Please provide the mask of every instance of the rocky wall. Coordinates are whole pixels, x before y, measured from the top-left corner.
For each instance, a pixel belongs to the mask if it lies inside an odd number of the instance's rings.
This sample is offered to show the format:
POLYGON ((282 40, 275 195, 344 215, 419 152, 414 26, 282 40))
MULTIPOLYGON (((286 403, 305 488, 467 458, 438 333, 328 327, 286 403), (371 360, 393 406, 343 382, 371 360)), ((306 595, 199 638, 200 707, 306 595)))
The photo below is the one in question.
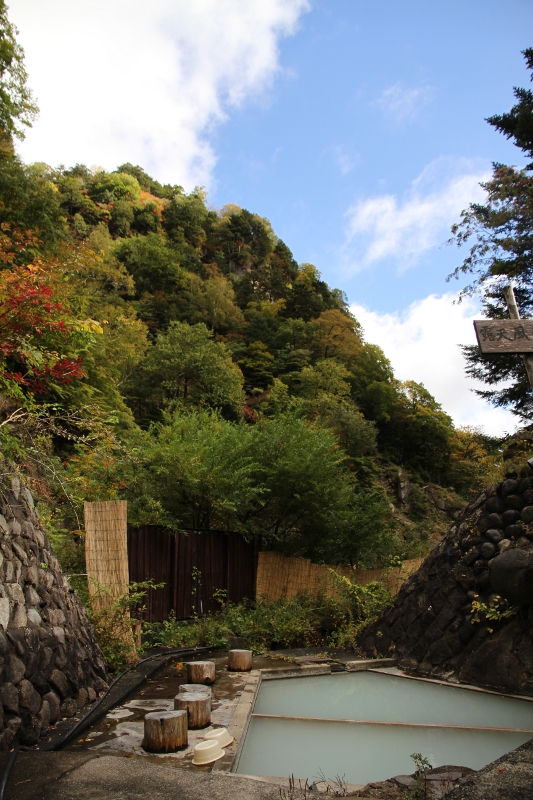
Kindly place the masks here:
POLYGON ((69 584, 52 552, 31 495, 15 475, 0 479, 0 749, 9 749, 15 739, 26 745, 33 745, 59 717, 73 717, 107 687, 107 674, 105 661, 94 639, 94 633, 86 610, 69 584))
POLYGON ((415 673, 480 685, 508 692, 533 695, 533 474, 526 467, 519 476, 511 477, 482 493, 464 510, 444 538, 403 586, 393 607, 388 609, 362 633, 359 643, 365 655, 396 653, 401 667, 415 673), (472 603, 478 601, 505 610, 496 598, 502 595, 514 608, 507 610, 510 616, 492 620, 482 614, 476 623, 472 603))

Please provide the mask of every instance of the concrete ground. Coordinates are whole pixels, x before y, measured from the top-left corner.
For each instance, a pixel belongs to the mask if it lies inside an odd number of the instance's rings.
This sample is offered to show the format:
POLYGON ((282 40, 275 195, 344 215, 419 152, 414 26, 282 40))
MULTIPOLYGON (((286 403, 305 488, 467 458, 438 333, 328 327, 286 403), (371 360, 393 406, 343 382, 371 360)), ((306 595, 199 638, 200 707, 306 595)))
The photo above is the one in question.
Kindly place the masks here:
MULTIPOLYGON (((47 753, 20 753, 11 773, 4 797, 7 800, 110 800, 204 800, 279 800, 279 786, 255 780, 220 772, 207 774, 171 767, 161 766, 139 759, 67 752, 47 753)), ((0 764, 2 770, 7 762, 7 755, 3 754, 0 764)))
MULTIPOLYGON (((280 800, 280 784, 220 772, 204 773, 154 764, 143 759, 69 752, 36 753, 20 753, 10 776, 4 800, 280 800)), ((468 778, 462 786, 443 796, 441 800, 530 800, 533 796, 533 741, 504 756, 468 778)), ((390 781, 369 785, 352 796, 361 800, 398 800, 405 796, 405 789, 390 781)), ((0 768, 2 772, 8 758, 8 754, 0 754, 0 768)), ((303 800, 304 795, 297 790, 294 800, 303 800)), ((320 797, 312 793, 306 797, 320 797)))

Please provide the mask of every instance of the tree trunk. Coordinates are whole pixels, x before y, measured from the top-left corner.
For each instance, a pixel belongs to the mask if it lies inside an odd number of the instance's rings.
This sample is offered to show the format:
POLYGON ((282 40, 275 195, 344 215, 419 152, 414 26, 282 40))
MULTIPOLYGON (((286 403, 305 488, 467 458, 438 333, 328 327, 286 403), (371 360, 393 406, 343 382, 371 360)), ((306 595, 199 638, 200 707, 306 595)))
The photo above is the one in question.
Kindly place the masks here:
POLYGON ((172 711, 157 711, 146 714, 144 718, 144 736, 141 747, 148 752, 174 752, 188 744, 188 722, 187 713, 181 709, 172 711))
POLYGON ((187 679, 188 683, 192 683, 210 685, 215 682, 215 663, 211 661, 201 661, 197 662, 187 662, 187 679))
POLYGON ((252 651, 239 649, 229 650, 228 657, 228 670, 233 671, 250 671, 252 667, 252 651))
POLYGON ((191 729, 205 728, 210 724, 211 716, 211 698, 205 692, 186 692, 176 696, 174 702, 175 709, 186 710, 188 714, 188 724, 191 729))

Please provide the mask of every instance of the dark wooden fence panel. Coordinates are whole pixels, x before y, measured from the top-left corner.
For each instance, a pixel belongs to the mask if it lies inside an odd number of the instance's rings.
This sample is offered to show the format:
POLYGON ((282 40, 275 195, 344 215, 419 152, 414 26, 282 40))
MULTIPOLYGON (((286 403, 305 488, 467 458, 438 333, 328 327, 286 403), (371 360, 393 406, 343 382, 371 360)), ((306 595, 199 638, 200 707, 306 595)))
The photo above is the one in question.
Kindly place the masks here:
POLYGON ((159 621, 166 618, 172 609, 178 619, 191 618, 195 613, 201 615, 217 609, 218 605, 212 594, 218 589, 226 590, 229 601, 239 602, 246 598, 251 600, 255 599, 255 590, 259 544, 258 540, 248 543, 239 534, 216 531, 191 531, 174 534, 167 529, 156 526, 147 526, 136 528, 128 526, 128 550, 130 581, 153 579, 155 583, 165 583, 165 588, 149 592, 145 601, 146 609, 143 615, 147 621, 159 621))
POLYGON ((142 616, 149 621, 163 620, 172 606, 173 594, 172 589, 174 578, 173 560, 174 548, 174 536, 169 534, 166 529, 153 526, 146 526, 135 528, 128 526, 128 556, 130 581, 142 582, 153 578, 155 583, 165 583, 164 589, 150 590, 143 602, 146 607, 146 611, 142 616))

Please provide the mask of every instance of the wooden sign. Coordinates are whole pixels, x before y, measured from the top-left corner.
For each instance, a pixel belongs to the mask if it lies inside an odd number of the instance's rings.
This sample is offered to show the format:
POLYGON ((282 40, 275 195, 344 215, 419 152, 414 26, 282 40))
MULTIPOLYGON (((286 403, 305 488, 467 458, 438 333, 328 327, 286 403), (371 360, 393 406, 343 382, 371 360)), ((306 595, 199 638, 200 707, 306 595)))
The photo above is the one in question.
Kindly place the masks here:
POLYGON ((481 353, 533 353, 533 320, 519 319, 506 319, 502 320, 474 320, 474 326, 481 353))

